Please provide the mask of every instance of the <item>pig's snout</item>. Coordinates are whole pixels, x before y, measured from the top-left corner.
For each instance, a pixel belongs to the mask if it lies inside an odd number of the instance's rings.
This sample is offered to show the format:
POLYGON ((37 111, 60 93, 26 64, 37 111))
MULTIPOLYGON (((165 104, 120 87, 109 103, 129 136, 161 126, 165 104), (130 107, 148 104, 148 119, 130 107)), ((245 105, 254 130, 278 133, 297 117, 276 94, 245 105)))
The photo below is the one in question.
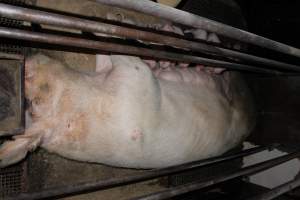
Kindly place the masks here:
POLYGON ((26 59, 25 64, 25 80, 26 82, 30 82, 33 79, 34 75, 34 67, 35 61, 31 59, 26 59))

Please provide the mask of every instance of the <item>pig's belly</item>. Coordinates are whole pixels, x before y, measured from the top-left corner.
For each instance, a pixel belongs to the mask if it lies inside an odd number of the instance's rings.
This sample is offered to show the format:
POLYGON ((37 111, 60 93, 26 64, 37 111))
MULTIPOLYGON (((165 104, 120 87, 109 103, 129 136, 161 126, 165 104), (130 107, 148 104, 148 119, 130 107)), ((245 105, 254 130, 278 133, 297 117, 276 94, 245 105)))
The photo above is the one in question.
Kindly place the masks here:
MULTIPOLYGON (((114 97, 109 99, 111 106, 105 112, 109 119, 94 113, 98 105, 97 98, 92 97, 88 104, 95 105, 85 109, 88 114, 85 120, 87 128, 77 136, 71 137, 66 134, 53 133, 54 137, 50 137, 49 141, 42 145, 51 152, 55 152, 65 157, 81 161, 101 163, 114 166, 134 168, 161 168, 218 155, 235 146, 248 134, 248 124, 244 117, 244 111, 235 107, 224 98, 216 88, 200 84, 196 85, 160 80, 153 77, 152 73, 147 66, 139 64, 140 70, 128 67, 122 69, 117 67, 107 80, 118 86, 114 97)), ((104 95, 100 92, 99 94, 94 93, 89 95, 104 95)), ((70 111, 76 115, 76 110, 70 111)))

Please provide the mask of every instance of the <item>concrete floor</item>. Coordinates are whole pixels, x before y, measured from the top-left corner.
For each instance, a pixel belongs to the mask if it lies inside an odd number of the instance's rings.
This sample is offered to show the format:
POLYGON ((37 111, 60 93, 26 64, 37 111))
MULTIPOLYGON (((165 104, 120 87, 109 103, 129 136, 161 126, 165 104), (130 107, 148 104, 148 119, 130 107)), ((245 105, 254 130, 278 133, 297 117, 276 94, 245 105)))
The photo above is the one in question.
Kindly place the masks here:
MULTIPOLYGON (((78 183, 100 180, 106 180, 112 178, 117 178, 134 175, 139 173, 143 173, 143 170, 137 170, 117 168, 107 166, 98 164, 91 164, 69 160, 53 154, 51 154, 41 149, 40 150, 32 154, 29 159, 29 168, 28 166, 29 173, 28 175, 29 191, 38 191, 46 188, 61 187, 78 183)), ((121 200, 129 199, 133 197, 142 195, 144 194, 161 190, 165 188, 166 184, 163 179, 157 179, 151 181, 113 189, 106 190, 99 192, 90 193, 85 195, 79 195, 67 198, 61 198, 70 200, 89 199, 121 200)))

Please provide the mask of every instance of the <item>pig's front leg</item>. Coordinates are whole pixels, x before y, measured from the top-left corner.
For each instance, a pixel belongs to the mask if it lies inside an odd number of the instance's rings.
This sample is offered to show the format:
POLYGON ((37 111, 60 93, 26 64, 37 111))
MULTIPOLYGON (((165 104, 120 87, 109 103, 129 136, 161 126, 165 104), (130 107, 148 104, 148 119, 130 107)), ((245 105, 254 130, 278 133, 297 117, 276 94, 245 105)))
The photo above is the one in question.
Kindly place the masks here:
POLYGON ((0 168, 16 163, 22 160, 27 154, 27 152, 30 152, 34 150, 41 144, 43 137, 45 129, 43 129, 39 124, 38 126, 34 125, 27 129, 24 135, 20 135, 16 136, 13 137, 13 140, 9 141, 7 141, 0 146, 0 168))

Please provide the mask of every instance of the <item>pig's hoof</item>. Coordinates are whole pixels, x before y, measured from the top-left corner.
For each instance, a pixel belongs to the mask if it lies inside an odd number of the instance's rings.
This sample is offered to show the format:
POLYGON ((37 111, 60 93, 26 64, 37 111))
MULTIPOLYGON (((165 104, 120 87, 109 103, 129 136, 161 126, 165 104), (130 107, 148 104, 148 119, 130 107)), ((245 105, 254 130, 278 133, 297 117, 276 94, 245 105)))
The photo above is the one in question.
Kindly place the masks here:
POLYGON ((1 168, 16 163, 21 160, 25 157, 27 153, 27 149, 28 141, 25 139, 17 139, 17 140, 5 142, 1 147, 0 150, 0 166, 1 168))
POLYGON ((28 136, 30 137, 22 136, 17 136, 15 140, 5 142, 5 143, 0 146, 0 168, 2 168, 18 162, 22 160, 26 155, 28 151, 32 151, 33 150, 38 146, 41 141, 41 137, 35 136, 28 136))

